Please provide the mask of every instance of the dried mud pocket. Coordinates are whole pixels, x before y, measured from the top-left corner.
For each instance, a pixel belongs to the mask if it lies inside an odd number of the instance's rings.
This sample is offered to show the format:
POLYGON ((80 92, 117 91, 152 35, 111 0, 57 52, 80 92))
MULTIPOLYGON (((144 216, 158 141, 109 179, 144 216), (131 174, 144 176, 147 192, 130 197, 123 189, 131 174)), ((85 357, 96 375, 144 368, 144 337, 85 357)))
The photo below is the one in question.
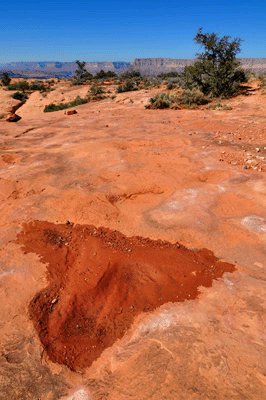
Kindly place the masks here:
POLYGON ((199 286, 209 287, 214 279, 221 277, 224 272, 233 272, 236 268, 232 264, 221 262, 208 250, 191 251, 180 245, 137 237, 128 238, 116 231, 90 226, 57 225, 47 222, 37 221, 24 225, 24 229, 18 236, 17 243, 21 244, 25 253, 33 252, 40 255, 42 263, 48 263, 49 286, 37 294, 29 305, 29 313, 43 345, 52 361, 67 365, 71 370, 82 371, 98 358, 104 349, 110 346, 129 329, 135 317, 142 312, 151 311, 165 303, 197 298, 199 286))

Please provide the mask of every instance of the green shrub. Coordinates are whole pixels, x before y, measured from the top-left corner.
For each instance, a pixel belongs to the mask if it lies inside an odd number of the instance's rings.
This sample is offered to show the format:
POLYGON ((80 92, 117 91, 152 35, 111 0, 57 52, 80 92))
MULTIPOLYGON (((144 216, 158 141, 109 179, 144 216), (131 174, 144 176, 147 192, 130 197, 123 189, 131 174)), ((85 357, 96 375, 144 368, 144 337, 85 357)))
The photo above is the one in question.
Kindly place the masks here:
POLYGON ((1 81, 3 85, 4 86, 8 86, 10 84, 11 80, 11 79, 6 71, 5 73, 4 71, 1 81))
POLYGON ((225 111, 232 110, 232 107, 227 105, 228 104, 216 103, 214 104, 210 104, 206 107, 209 109, 220 111, 225 111))
POLYGON ((24 92, 24 91, 29 89, 29 83, 25 80, 23 81, 16 82, 12 84, 9 84, 8 86, 8 90, 15 90, 24 92))
POLYGON ((145 108, 150 109, 162 109, 169 108, 178 109, 177 98, 174 96, 172 96, 167 93, 163 92, 164 93, 158 93, 149 99, 150 104, 145 106, 145 108))
POLYGON ((137 78, 142 79, 141 73, 138 71, 133 70, 129 70, 127 71, 126 71, 120 75, 120 78, 123 80, 135 79, 137 78))
POLYGON ((32 91, 38 90, 40 91, 45 90, 45 87, 43 83, 41 82, 37 82, 39 81, 30 83, 29 88, 29 90, 34 90, 32 91))
POLYGON ((138 90, 136 86, 135 87, 135 83, 131 80, 127 80, 124 85, 119 85, 116 90, 117 93, 119 93, 131 91, 138 90))
POLYGON ((46 106, 45 107, 43 111, 46 112, 52 112, 61 110, 73 107, 84 104, 88 102, 88 98, 82 98, 79 96, 77 96, 77 98, 71 102, 65 103, 60 103, 56 105, 57 104, 52 103, 46 106))
POLYGON ((166 89, 169 90, 175 89, 177 86, 173 83, 171 82, 167 84, 166 89))
POLYGON ((161 73, 157 75, 157 78, 160 78, 164 80, 168 78, 174 78, 179 76, 179 73, 177 72, 172 71, 174 72, 165 73, 161 73))
POLYGON ((266 75, 260 75, 260 83, 259 85, 261 89, 265 89, 266 87, 266 75))
POLYGON ((15 93, 11 95, 11 97, 17 100, 19 100, 23 102, 25 102, 28 98, 28 96, 24 93, 18 92, 19 91, 15 92, 15 93))
POLYGON ((109 71, 106 72, 102 70, 98 72, 94 77, 94 79, 108 79, 117 78, 117 74, 115 72, 109 71))
POLYGON ((178 100, 181 104, 190 108, 195 107, 199 105, 207 104, 208 102, 208 98, 201 92, 199 88, 194 88, 192 89, 186 89, 178 96, 178 100))
POLYGON ((90 89, 88 93, 88 99, 91 100, 100 100, 106 98, 106 96, 104 96, 105 90, 98 84, 94 84, 90 89))

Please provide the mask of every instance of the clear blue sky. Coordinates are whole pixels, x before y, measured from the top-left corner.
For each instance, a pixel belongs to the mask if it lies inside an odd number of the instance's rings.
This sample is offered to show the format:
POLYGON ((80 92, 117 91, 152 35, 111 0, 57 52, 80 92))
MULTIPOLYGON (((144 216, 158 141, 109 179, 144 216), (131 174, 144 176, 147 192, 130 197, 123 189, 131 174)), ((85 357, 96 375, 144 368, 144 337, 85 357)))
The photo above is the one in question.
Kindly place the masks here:
POLYGON ((44 1, 36 0, 2 0, 0 10, 0 63, 15 61, 75 61, 76 59, 88 61, 131 61, 135 58, 163 57, 170 58, 192 58, 199 49, 193 42, 193 38, 198 28, 203 27, 203 32, 218 32, 221 36, 226 35, 243 38, 242 52, 238 57, 266 58, 266 0, 166 0, 162 1, 150 0, 118 0, 72 1, 48 0, 44 1))

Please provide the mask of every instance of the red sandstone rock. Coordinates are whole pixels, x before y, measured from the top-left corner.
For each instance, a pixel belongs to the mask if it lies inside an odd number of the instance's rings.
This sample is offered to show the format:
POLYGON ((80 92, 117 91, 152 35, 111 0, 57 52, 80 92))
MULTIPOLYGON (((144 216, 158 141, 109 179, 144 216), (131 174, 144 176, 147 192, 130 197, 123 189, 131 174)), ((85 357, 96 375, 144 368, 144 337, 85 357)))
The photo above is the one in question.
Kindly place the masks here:
POLYGON ((72 115, 77 114, 77 111, 75 110, 72 110, 64 112, 67 114, 65 115, 72 115))
MULTIPOLYGON (((225 102, 233 108, 229 111, 203 109, 191 110, 145 110, 143 104, 159 90, 130 92, 133 104, 123 104, 109 99, 77 106, 78 116, 66 120, 62 112, 42 113, 45 104, 58 103, 63 96, 69 101, 86 95, 88 87, 75 88, 62 81, 46 96, 31 97, 20 109, 22 118, 19 124, 8 124, 3 117, 0 121, 0 317, 1 369, 0 398, 4 400, 16 399, 71 400, 79 393, 82 398, 120 400, 134 399, 151 400, 245 399, 256 400, 266 399, 266 322, 266 266, 265 243, 266 221, 266 177, 263 167, 266 155, 266 132, 265 125, 266 99, 260 90, 255 90, 253 96, 239 96, 225 102), (197 259, 190 264, 189 274, 182 274, 187 254, 205 247, 225 261, 236 265, 237 271, 215 278, 216 264, 206 265, 197 259), (151 255, 158 264, 157 270, 145 259, 140 262, 128 238, 133 236, 158 240, 157 247, 151 249, 151 255), (18 237, 26 239, 24 222, 33 226, 39 236, 38 226, 43 224, 49 241, 28 240, 26 254, 16 242, 18 237), (75 355, 77 343, 88 348, 81 353, 83 359, 93 353, 94 362, 80 373, 75 355), (112 237, 108 234, 103 245, 97 235, 105 235, 107 228, 123 240, 123 266, 121 270, 121 253, 112 237), (213 285, 208 287, 199 286, 197 298, 191 292, 190 280, 198 281, 202 273, 213 285), (49 337, 48 347, 42 345, 31 319, 35 310, 43 315, 36 322, 45 338, 49 337), (77 369, 76 373, 50 359, 54 344, 61 358, 77 369), (154 301, 151 308, 140 311, 139 305, 152 291, 154 301), (104 328, 110 337, 117 337, 116 331, 123 332, 113 344, 104 341, 104 328), (177 242, 181 243, 180 253, 184 259, 177 259, 171 246, 177 242), (174 300, 173 286, 186 301, 174 300), (137 283, 136 290, 127 291, 127 281, 137 283), (97 226, 96 231, 83 231, 84 225, 97 226), (127 303, 138 293, 136 305, 127 303), (165 241, 172 243, 167 250, 164 245, 165 241), (135 305, 138 311, 131 320, 135 305), (41 260, 37 254, 47 255, 41 260), (85 328, 87 336, 81 334, 85 328)), ((0 87, 0 107, 14 104, 9 94, 0 87)), ((125 99, 125 94, 117 94, 116 100, 125 99)), ((204 249, 207 259, 212 254, 204 249)))
POLYGON ((21 117, 14 113, 12 114, 6 118, 6 121, 9 122, 16 122, 20 120, 21 118, 21 117))

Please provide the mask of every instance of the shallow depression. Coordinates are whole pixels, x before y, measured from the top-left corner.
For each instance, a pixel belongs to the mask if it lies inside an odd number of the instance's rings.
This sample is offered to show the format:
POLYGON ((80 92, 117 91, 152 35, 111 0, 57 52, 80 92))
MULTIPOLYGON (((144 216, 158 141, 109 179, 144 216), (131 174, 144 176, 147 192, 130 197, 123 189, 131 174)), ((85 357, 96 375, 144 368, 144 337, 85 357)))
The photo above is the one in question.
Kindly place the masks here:
POLYGON ((147 238, 135 237, 127 237, 117 231, 89 226, 75 226, 69 223, 59 225, 42 221, 36 221, 25 225, 17 240, 26 253, 32 252, 40 255, 42 263, 48 263, 48 271, 49 285, 32 299, 29 308, 30 316, 37 330, 42 343, 52 361, 64 364, 74 371, 82 371, 98 358, 104 349, 110 346, 129 329, 135 317, 142 312, 149 312, 167 302, 175 302, 197 298, 199 286, 211 286, 213 280, 222 276, 224 272, 234 272, 235 266, 218 260, 211 251, 204 249, 197 251, 192 251, 177 243, 173 244, 160 240, 154 241, 147 238))

